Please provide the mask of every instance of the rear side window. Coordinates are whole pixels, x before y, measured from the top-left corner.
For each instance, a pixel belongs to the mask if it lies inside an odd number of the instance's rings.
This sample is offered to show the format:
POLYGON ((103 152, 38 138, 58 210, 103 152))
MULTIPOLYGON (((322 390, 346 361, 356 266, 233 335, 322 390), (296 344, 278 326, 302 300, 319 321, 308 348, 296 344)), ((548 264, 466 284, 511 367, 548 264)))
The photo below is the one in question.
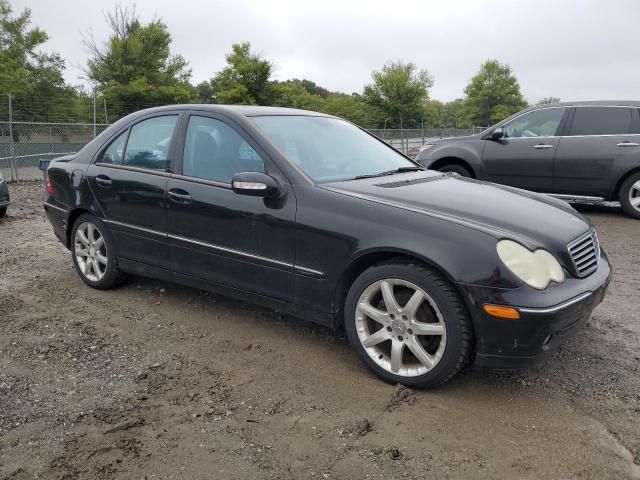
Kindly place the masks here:
POLYGON ((573 136, 580 135, 608 135, 627 134, 631 132, 632 118, 632 109, 623 107, 576 107, 569 135, 573 136))
POLYGON ((122 160, 124 151, 125 143, 127 135, 127 130, 114 140, 102 154, 98 161, 102 163, 115 164, 122 164, 122 160))
POLYGON ((171 144, 171 140, 178 116, 176 115, 170 115, 151 118, 135 124, 131 129, 127 143, 124 158, 124 165, 133 167, 156 170, 165 170, 167 166, 168 154, 171 144))

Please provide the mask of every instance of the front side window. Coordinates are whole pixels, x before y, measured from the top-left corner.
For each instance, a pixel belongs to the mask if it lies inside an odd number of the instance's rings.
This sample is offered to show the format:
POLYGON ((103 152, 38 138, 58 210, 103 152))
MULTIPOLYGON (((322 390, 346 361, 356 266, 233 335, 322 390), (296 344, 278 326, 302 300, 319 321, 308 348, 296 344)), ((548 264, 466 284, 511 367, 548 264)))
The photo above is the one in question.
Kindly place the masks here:
POLYGON ((319 183, 354 179, 362 176, 377 175, 405 168, 412 169, 418 168, 415 164, 392 148, 348 122, 334 118, 310 116, 261 116, 251 118, 256 125, 290 162, 294 164, 309 177, 319 183))
POLYGON ((184 149, 183 162, 183 175, 203 179, 226 183, 230 183, 236 173, 249 171, 264 172, 265 168, 263 160, 255 150, 232 128, 224 122, 210 117, 192 116, 189 121, 184 149))
POLYGON ((127 143, 124 158, 124 165, 133 167, 164 171, 167 167, 168 156, 172 135, 176 125, 178 116, 176 115, 154 117, 140 122, 134 125, 131 129, 127 143))
POLYGON ((557 107, 559 108, 550 108, 537 110, 526 113, 516 118, 501 127, 505 138, 551 137, 557 135, 559 126, 566 109, 557 107))
POLYGON ((632 116, 632 109, 623 107, 576 107, 569 135, 573 136, 580 135, 610 135, 627 134, 631 132, 632 116))

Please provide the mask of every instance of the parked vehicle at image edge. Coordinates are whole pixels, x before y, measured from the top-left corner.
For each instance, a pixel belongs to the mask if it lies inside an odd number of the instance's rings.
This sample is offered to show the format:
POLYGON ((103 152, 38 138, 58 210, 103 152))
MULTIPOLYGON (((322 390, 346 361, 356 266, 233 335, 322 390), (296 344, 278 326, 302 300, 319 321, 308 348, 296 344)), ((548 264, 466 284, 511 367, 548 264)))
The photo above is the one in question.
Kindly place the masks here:
POLYGON ((425 167, 441 171, 451 171, 462 175, 548 194, 571 202, 607 205, 618 201, 628 216, 640 219, 640 102, 601 102, 562 103, 530 107, 476 135, 438 140, 424 144, 415 160, 425 167))
POLYGON ((86 285, 103 290, 117 285, 126 273, 144 275, 238 297, 345 331, 361 360, 381 379, 417 387, 434 386, 454 376, 469 360, 486 367, 518 367, 547 355, 588 320, 593 309, 602 301, 612 270, 591 223, 562 200, 424 169, 383 142, 346 121, 323 114, 291 109, 248 106, 185 105, 149 109, 129 115, 100 134, 74 157, 52 162, 47 171, 45 210, 58 238, 71 252, 71 259, 86 285))
POLYGON ((3 177, 2 172, 0 172, 0 218, 4 217, 6 214, 10 200, 7 183, 3 177))

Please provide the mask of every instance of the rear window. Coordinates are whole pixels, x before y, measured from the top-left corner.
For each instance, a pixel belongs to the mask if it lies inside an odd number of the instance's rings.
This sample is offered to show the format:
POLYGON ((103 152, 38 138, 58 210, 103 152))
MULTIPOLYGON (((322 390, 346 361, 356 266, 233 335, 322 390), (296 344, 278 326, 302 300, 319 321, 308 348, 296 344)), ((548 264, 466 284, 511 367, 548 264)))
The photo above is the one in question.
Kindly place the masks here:
POLYGON ((573 136, 580 135, 609 135, 626 134, 631 133, 632 118, 632 109, 624 107, 576 107, 569 135, 573 136))

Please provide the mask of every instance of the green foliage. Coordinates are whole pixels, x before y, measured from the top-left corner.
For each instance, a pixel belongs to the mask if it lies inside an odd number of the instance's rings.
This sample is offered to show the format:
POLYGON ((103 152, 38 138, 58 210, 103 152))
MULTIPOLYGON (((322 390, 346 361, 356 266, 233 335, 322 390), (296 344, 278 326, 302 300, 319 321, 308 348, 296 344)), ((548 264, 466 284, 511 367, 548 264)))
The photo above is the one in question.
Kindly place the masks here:
POLYGON ((496 60, 488 60, 482 65, 478 74, 473 77, 465 89, 466 98, 465 103, 467 121, 475 125, 487 126, 493 124, 526 107, 527 103, 521 95, 519 84, 509 65, 501 64, 496 60))
POLYGON ((323 109, 325 101, 320 95, 312 93, 305 86, 304 81, 296 80, 289 80, 285 82, 276 82, 272 83, 271 87, 272 105, 286 107, 317 111, 323 109))
POLYGON ((362 96, 356 95, 350 95, 337 92, 333 92, 327 97, 322 111, 332 115, 344 118, 362 127, 374 127, 384 123, 384 114, 379 108, 369 105, 362 96))
POLYGON ((37 27, 31 27, 31 12, 27 8, 14 18, 12 8, 6 0, 0 0, 0 115, 3 119, 8 117, 8 94, 13 94, 14 120, 65 120, 70 117, 72 108, 70 100, 75 97, 75 91, 65 84, 63 76, 65 64, 62 58, 56 53, 47 54, 38 50, 48 39, 47 33, 37 27))
POLYGON ((418 70, 415 64, 398 61, 393 61, 384 65, 380 71, 373 71, 372 76, 373 83, 364 87, 364 96, 368 104, 381 110, 384 116, 388 121, 387 126, 393 128, 399 127, 401 117, 404 127, 419 126, 422 118, 425 103, 428 99, 428 90, 433 84, 433 77, 425 70, 418 70))
POLYGON ((556 97, 545 97, 543 98, 537 102, 537 105, 543 105, 560 103, 560 98, 556 97))
POLYGON ((249 41, 239 44, 233 44, 231 53, 226 56, 227 66, 212 79, 209 83, 215 96, 216 103, 225 104, 247 104, 270 105, 272 100, 271 84, 270 79, 273 67, 271 62, 262 58, 260 54, 252 53, 249 41))
POLYGON ((117 118, 142 108, 158 105, 189 102, 194 96, 194 89, 188 82, 191 72, 185 59, 179 55, 172 55, 170 51, 171 36, 165 23, 157 19, 143 25, 136 14, 135 10, 120 6, 116 6, 115 10, 107 15, 107 21, 111 29, 111 35, 105 45, 101 47, 91 39, 86 42, 91 54, 86 71, 89 80, 95 84, 99 92, 106 98, 112 112, 117 118))

